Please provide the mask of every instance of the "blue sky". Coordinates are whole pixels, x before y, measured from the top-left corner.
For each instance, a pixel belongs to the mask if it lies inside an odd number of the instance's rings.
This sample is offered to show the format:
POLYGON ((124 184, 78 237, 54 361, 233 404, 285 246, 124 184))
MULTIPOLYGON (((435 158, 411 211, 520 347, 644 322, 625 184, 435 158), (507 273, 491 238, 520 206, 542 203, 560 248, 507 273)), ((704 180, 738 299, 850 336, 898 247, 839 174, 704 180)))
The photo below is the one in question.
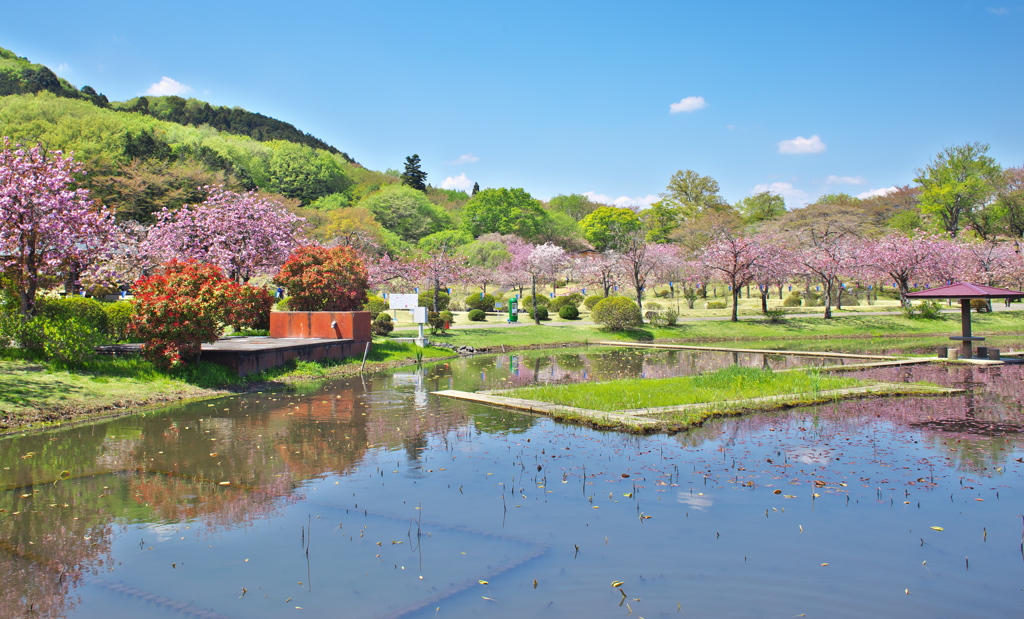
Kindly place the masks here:
POLYGON ((88 84, 117 101, 149 92, 194 96, 220 105, 239 106, 284 120, 331 143, 371 169, 402 168, 405 156, 418 153, 433 185, 525 188, 536 197, 588 192, 602 200, 645 203, 657 198, 675 171, 688 168, 717 179, 730 202, 767 188, 783 194, 791 207, 831 192, 858 194, 913 182, 915 172, 944 147, 976 141, 991 144, 990 154, 1004 166, 1024 166, 1024 35, 1024 4, 953 1, 860 2, 522 1, 259 2, 57 2, 7 4, 0 19, 0 45, 52 68, 78 87, 88 84))

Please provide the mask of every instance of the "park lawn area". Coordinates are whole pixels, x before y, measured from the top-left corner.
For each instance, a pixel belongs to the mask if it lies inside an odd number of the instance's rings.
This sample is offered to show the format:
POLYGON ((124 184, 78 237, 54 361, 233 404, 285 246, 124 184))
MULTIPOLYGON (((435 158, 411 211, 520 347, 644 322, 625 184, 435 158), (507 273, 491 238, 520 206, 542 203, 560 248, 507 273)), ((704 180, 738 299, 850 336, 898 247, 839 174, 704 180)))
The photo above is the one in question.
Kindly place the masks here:
POLYGON ((599 383, 582 383, 519 388, 500 392, 502 395, 606 412, 740 400, 768 396, 794 394, 813 394, 826 390, 863 386, 868 383, 852 378, 823 375, 814 370, 778 372, 759 368, 732 366, 715 372, 700 375, 659 379, 628 379, 599 383))
POLYGON ((107 413, 126 408, 136 408, 156 403, 218 396, 220 392, 196 386, 155 371, 122 372, 113 367, 108 373, 66 371, 50 367, 46 364, 17 360, 0 360, 0 428, 37 422, 57 422, 88 413, 107 413))
MULTIPOLYGON (((661 328, 646 324, 641 328, 620 332, 607 331, 598 326, 568 321, 526 325, 514 327, 505 325, 486 328, 467 329, 456 327, 443 334, 428 336, 435 342, 489 348, 587 343, 604 340, 635 341, 717 342, 729 341, 794 342, 856 337, 884 338, 890 342, 898 342, 901 336, 935 336, 948 344, 948 336, 960 334, 959 315, 949 315, 937 320, 909 319, 899 315, 869 316, 852 314, 836 316, 830 320, 818 318, 789 318, 777 324, 760 318, 742 319, 735 323, 727 321, 703 321, 683 322, 676 326, 661 328)), ((972 315, 974 335, 1024 334, 1024 311, 1010 311, 972 315)), ((397 337, 412 337, 415 331, 396 331, 391 334, 397 337)), ((828 349, 827 344, 812 348, 828 349)))

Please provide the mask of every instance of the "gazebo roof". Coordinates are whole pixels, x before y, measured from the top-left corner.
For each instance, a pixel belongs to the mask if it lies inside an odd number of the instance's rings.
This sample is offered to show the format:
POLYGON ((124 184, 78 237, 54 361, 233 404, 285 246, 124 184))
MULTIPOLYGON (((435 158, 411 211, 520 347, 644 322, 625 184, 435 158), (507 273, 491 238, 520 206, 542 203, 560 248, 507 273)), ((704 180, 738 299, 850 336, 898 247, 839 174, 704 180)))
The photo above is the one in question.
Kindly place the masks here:
POLYGON ((910 298, 926 299, 933 298, 982 299, 1007 298, 1015 298, 1024 297, 1024 292, 983 285, 967 283, 956 283, 948 285, 906 294, 910 298))

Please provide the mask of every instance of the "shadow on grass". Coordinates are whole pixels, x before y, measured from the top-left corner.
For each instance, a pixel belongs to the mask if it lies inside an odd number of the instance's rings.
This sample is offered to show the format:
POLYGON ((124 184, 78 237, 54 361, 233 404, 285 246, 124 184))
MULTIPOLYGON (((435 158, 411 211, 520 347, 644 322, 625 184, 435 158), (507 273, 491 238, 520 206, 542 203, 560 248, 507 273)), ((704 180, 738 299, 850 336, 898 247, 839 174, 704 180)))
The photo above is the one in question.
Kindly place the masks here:
POLYGON ((649 330, 641 328, 629 328, 619 331, 614 331, 602 328, 598 332, 609 334, 614 339, 630 341, 645 342, 653 341, 655 337, 653 332, 649 330))
POLYGON ((3 387, 0 394, 0 403, 5 404, 30 407, 43 403, 58 400, 69 395, 83 392, 82 388, 59 381, 46 379, 31 375, 27 372, 6 372, 2 382, 3 387))

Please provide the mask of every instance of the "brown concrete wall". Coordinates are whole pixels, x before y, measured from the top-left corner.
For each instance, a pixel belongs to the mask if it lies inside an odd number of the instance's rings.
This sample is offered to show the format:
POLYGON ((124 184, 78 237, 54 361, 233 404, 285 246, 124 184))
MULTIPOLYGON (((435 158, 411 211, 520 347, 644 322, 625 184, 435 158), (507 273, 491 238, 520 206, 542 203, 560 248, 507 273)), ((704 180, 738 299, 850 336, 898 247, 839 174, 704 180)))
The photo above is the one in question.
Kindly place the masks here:
POLYGON ((371 327, 370 312, 272 312, 270 316, 270 338, 350 339, 360 342, 371 341, 371 327), (331 327, 331 323, 336 323, 335 328, 331 327))

